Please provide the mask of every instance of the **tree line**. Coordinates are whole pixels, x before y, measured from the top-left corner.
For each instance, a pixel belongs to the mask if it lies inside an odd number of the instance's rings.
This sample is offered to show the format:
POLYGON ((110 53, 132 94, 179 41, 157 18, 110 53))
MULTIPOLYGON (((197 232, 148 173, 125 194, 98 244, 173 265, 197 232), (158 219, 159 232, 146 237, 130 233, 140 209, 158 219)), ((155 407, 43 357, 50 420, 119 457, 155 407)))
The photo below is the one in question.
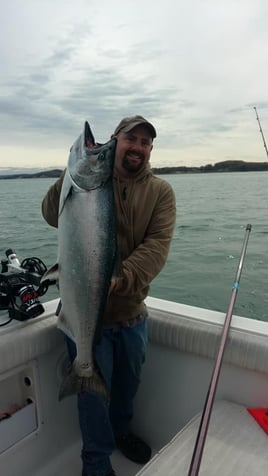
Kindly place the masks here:
POLYGON ((212 164, 208 164, 203 166, 197 167, 178 166, 170 167, 163 167, 159 168, 153 167, 152 169, 155 174, 172 174, 195 173, 230 172, 237 172, 262 171, 268 171, 268 162, 247 162, 240 160, 228 160, 212 164))

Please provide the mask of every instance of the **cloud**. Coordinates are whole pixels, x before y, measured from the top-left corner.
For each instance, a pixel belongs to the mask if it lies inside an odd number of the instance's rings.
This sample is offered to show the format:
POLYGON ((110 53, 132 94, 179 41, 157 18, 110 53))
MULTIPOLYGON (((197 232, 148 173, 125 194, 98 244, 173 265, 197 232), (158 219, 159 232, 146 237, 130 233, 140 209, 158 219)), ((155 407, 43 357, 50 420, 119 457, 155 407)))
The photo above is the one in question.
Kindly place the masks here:
MULTIPOLYGON (((127 78, 124 55, 117 55, 118 60, 118 68, 113 68, 109 65, 101 67, 97 64, 88 62, 83 68, 72 73, 72 58, 77 49, 66 44, 64 49, 55 49, 54 53, 37 66, 27 68, 20 77, 17 84, 12 84, 9 90, 8 83, 4 84, 5 89, 10 92, 4 97, 0 97, 0 114, 4 125, 1 131, 1 136, 6 138, 7 143, 14 135, 14 128, 10 127, 14 117, 20 125, 19 134, 33 141, 33 130, 36 135, 37 140, 50 134, 52 130, 57 133, 58 141, 62 141, 62 135, 69 135, 86 119, 93 121, 96 127, 103 135, 102 140, 110 134, 122 116, 140 112, 142 103, 142 114, 149 117, 168 117, 168 110, 167 105, 178 100, 178 91, 174 88, 151 87, 152 77, 144 73, 137 77, 127 78), (53 63, 57 63, 57 69, 55 74, 53 67, 53 63), (56 62, 59 56, 61 62, 56 62)), ((148 55, 141 51, 139 56, 136 44, 129 52, 130 55, 135 54, 137 61, 142 61, 148 55)), ((189 108, 192 103, 181 100, 189 108)), ((101 54, 104 58, 109 55, 103 50, 101 54)), ((57 140, 51 139, 54 145, 57 140)))
POLYGON ((3 40, 0 45, 0 54, 3 73, 0 80, 0 146, 5 153, 14 154, 14 147, 35 148, 42 146, 44 150, 66 149, 80 132, 85 118, 91 123, 97 139, 103 141, 108 138, 122 117, 131 114, 142 114, 154 123, 158 131, 157 147, 171 157, 182 156, 187 160, 194 154, 194 162, 207 162, 207 158, 217 154, 220 161, 233 154, 239 159, 247 153, 260 161, 261 153, 257 147, 258 138, 254 120, 254 105, 260 111, 264 129, 268 121, 267 72, 264 49, 268 36, 265 20, 268 8, 264 1, 244 0, 242 9, 240 3, 229 0, 220 4, 211 0, 185 2, 172 0, 166 0, 165 4, 138 1, 134 4, 120 0, 98 2, 77 0, 75 4, 49 0, 41 4, 32 0, 22 4, 19 0, 13 0, 3 5, 0 24, 3 40))

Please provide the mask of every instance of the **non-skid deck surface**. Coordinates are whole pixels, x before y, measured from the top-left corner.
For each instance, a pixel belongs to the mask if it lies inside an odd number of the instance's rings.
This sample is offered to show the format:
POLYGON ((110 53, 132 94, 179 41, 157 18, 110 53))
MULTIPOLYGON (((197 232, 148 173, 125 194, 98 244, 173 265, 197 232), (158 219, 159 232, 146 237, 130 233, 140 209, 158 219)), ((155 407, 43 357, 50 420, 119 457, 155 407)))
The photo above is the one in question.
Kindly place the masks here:
MULTIPOLYGON (((200 468, 199 476, 263 476, 268 475, 268 436, 248 413, 245 407, 225 401, 217 401, 214 406, 200 468)), ((195 416, 193 420, 180 431, 137 475, 141 476, 187 476, 189 469, 200 420, 200 416, 195 416)))
MULTIPOLYGON (((72 447, 67 449, 66 453, 62 454, 56 461, 47 462, 46 466, 44 466, 33 476, 81 476, 82 472, 82 465, 80 457, 81 447, 81 443, 80 441, 72 447)), ((117 476, 135 476, 139 471, 142 467, 142 465, 136 464, 126 459, 117 449, 113 454, 111 459, 113 468, 115 469, 117 476)), ((4 476, 4 474, 0 471, 0 475, 4 476)), ((23 474, 22 476, 27 476, 23 474)))

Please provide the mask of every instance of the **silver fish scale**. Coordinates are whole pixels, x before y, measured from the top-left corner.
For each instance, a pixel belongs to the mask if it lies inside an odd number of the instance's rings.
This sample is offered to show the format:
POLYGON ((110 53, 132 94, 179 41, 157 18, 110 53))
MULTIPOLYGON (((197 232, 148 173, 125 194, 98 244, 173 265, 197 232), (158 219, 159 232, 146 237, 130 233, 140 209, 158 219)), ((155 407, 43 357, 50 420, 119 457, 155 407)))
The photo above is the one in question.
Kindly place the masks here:
MULTIPOLYGON (((59 317, 58 326, 75 341, 77 349, 77 357, 75 363, 75 371, 79 377, 90 377, 93 369, 92 352, 97 327, 101 323, 106 304, 109 287, 115 263, 116 249, 116 230, 112 178, 112 170, 115 148, 115 144, 113 143, 100 153, 104 154, 106 162, 101 159, 106 174, 107 166, 110 166, 110 177, 105 185, 98 186, 102 168, 98 165, 95 170, 96 174, 96 188, 89 191, 84 190, 77 186, 67 170, 65 175, 60 206, 58 243, 59 283, 62 307, 59 317)), ((85 160, 90 160, 90 153, 85 160)))

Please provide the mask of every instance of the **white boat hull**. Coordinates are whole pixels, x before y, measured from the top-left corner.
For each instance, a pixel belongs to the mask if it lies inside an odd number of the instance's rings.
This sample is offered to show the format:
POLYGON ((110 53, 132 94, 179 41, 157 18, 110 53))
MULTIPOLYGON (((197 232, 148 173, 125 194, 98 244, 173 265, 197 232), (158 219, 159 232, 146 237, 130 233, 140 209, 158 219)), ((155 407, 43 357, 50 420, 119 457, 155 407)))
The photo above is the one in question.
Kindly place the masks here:
MULTIPOLYGON (((64 339, 56 327, 56 318, 54 314, 57 304, 57 300, 45 304, 45 314, 33 320, 22 323, 16 322, 0 329, 0 410, 8 409, 14 402, 22 406, 27 398, 29 405, 0 423, 0 460, 1 476, 54 476, 61 474, 72 476, 81 472, 80 454, 81 444, 77 418, 76 397, 71 397, 58 403, 58 392, 66 353, 64 339)), ((224 314, 152 298, 148 298, 149 318, 149 346, 139 391, 136 400, 133 429, 151 445, 156 453, 160 451, 203 408, 224 321, 224 314)), ((222 399, 246 407, 268 407, 268 323, 235 316, 233 318, 216 396, 217 405, 222 399)), ((113 463, 119 476, 137 474, 142 467, 129 463, 115 452, 113 463)), ((143 473, 149 476, 151 469, 145 468, 143 473)))

